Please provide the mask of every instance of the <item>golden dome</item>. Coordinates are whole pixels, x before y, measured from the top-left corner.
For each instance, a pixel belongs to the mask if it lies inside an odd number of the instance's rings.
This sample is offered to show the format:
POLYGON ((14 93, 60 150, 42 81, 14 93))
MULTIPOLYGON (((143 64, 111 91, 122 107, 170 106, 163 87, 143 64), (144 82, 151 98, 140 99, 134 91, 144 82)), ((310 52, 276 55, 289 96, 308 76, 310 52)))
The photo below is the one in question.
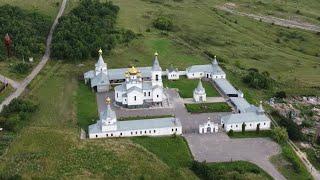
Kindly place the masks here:
POLYGON ((100 55, 103 53, 102 49, 100 48, 98 52, 100 55))
POLYGON ((159 55, 157 51, 153 54, 156 56, 158 56, 159 55))
POLYGON ((141 72, 133 66, 131 68, 130 67, 128 71, 130 75, 135 75, 141 72))
POLYGON ((111 104, 111 100, 110 97, 107 97, 105 101, 107 105, 108 104, 111 104))

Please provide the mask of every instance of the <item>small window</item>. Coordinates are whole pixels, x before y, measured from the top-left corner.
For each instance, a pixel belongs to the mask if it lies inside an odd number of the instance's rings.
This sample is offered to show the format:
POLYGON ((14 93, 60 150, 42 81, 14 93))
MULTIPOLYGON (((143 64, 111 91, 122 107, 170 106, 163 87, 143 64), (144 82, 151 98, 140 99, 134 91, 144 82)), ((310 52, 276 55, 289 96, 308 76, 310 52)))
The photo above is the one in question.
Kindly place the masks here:
POLYGON ((108 137, 108 134, 105 135, 108 137))
POLYGON ((150 135, 151 134, 151 130, 149 130, 150 135))
POLYGON ((263 124, 266 125, 266 123, 263 124))
POLYGON ((99 135, 96 135, 96 139, 98 136, 99 135))
POLYGON ((146 92, 144 92, 144 96, 146 96, 146 92))
POLYGON ((151 96, 151 94, 152 93, 148 92, 148 96, 151 96))
POLYGON ((120 136, 122 136, 122 132, 121 131, 120 136))
POLYGON ((137 134, 137 131, 134 133, 137 134))
POLYGON ((156 130, 154 130, 154 133, 156 133, 156 130))
POLYGON ((174 130, 177 131, 177 128, 174 130))
POLYGON ((118 92, 116 95, 118 99, 118 92))
POLYGON ((238 127, 238 125, 235 126, 238 127))
POLYGON ((136 101, 136 96, 134 96, 134 101, 136 101))
POLYGON ((172 129, 172 133, 174 130, 175 129, 172 129))
POLYGON ((157 95, 157 99, 159 96, 160 95, 157 95))
POLYGON ((148 131, 143 132, 146 134, 147 132, 148 131))
POLYGON ((142 131, 140 131, 140 134, 142 134, 142 131))
POLYGON ((249 125, 252 126, 252 124, 249 125))
POLYGON ((112 136, 113 136, 112 132, 111 135, 112 136))
POLYGON ((133 132, 131 132, 131 135, 133 135, 133 132))

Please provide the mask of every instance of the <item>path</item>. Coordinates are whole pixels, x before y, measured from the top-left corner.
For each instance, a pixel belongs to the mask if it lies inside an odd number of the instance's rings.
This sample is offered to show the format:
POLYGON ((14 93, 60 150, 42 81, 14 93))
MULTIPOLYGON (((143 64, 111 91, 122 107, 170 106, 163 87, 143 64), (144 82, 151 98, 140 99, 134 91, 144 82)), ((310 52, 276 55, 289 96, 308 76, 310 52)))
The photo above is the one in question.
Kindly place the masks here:
POLYGON ((38 65, 34 68, 30 74, 23 80, 14 93, 13 93, 4 100, 0 105, 0 112, 2 111, 3 107, 3 106, 7 105, 14 99, 20 96, 27 86, 37 75, 45 65, 49 59, 50 57, 50 53, 52 38, 53 33, 58 23, 59 18, 61 17, 64 11, 68 0, 63 0, 61 6, 53 24, 49 32, 46 43, 46 48, 45 53, 42 58, 38 65))
POLYGON ((216 133, 214 134, 186 134, 184 135, 189 145, 191 151, 195 159, 200 162, 204 161, 209 162, 226 162, 242 160, 251 162, 259 166, 275 179, 278 180, 283 180, 286 178, 281 174, 277 170, 269 160, 270 157, 279 154, 280 148, 278 144, 266 138, 248 138, 232 139, 228 137, 225 133, 216 133))
POLYGON ((258 15, 247 13, 240 12, 235 10, 231 8, 227 5, 222 5, 224 6, 217 6, 218 9, 238 15, 242 16, 246 16, 256 20, 261 21, 268 23, 273 23, 280 26, 287 27, 296 28, 310 31, 319 32, 320 32, 320 26, 304 22, 299 22, 292 20, 284 19, 272 16, 266 16, 258 15))
POLYGON ((0 80, 2 83, 6 83, 10 84, 13 88, 17 89, 20 85, 20 83, 11 79, 0 74, 0 80))
MULTIPOLYGON (((289 144, 292 148, 303 163, 306 167, 308 171, 313 177, 313 178, 317 180, 320 179, 320 174, 318 170, 313 166, 307 158, 307 155, 303 152, 289 139, 288 142, 289 144)), ((273 123, 276 127, 279 127, 278 123, 274 120, 270 114, 268 114, 273 123)))

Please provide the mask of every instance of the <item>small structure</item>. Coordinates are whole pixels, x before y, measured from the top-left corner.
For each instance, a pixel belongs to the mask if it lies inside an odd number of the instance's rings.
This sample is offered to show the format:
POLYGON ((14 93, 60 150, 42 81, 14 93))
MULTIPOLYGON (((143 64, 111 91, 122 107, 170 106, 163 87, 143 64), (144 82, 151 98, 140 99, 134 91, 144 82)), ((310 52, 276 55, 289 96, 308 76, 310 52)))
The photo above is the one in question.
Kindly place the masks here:
POLYGON ((218 124, 216 124, 212 122, 208 119, 208 121, 206 123, 202 124, 199 125, 199 132, 200 134, 207 133, 211 133, 218 132, 218 124))
POLYGON ((201 65, 195 65, 187 68, 186 70, 186 74, 188 79, 193 79, 202 78, 204 77, 210 79, 217 79, 226 78, 226 74, 225 73, 218 64, 218 62, 215 55, 213 62, 212 60, 211 64, 201 65))
POLYGON ((169 69, 165 70, 167 71, 167 78, 170 80, 178 80, 180 75, 179 71, 178 69, 173 67, 173 65, 171 65, 169 69))
POLYGON ((237 114, 233 114, 221 117, 221 122, 222 126, 226 132, 230 131, 231 129, 234 131, 242 131, 242 127, 244 123, 245 127, 245 131, 253 131, 257 129, 264 130, 270 129, 271 124, 271 120, 265 115, 265 112, 262 106, 261 102, 259 107, 258 107, 251 105, 246 108, 237 108, 238 110, 240 109, 240 113, 237 114))
POLYGON ((204 88, 203 88, 201 80, 199 80, 198 86, 194 89, 193 94, 193 98, 195 102, 205 102, 206 100, 206 93, 204 88))
POLYGON ((96 123, 89 126, 88 130, 89 138, 97 138, 120 137, 143 136, 152 136, 177 135, 182 135, 182 127, 180 121, 174 117, 162 118, 151 119, 137 120, 121 121, 117 121, 116 113, 112 110, 110 105, 111 103, 110 97, 106 99, 107 106, 106 110, 100 113, 100 118, 96 123))

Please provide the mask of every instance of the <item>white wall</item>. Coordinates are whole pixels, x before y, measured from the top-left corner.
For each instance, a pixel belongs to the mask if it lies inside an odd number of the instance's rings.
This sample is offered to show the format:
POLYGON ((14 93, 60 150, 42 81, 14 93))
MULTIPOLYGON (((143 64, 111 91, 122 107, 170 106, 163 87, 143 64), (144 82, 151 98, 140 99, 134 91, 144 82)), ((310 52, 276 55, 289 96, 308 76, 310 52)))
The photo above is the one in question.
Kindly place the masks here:
POLYGON ((162 102, 163 100, 163 90, 161 88, 157 88, 155 89, 154 89, 152 94, 153 98, 153 102, 162 102))
POLYGON ((142 105, 143 103, 143 93, 137 91, 133 91, 127 94, 128 98, 128 105, 142 105), (135 98, 136 96, 136 100, 135 98))
POLYGON ((99 138, 118 137, 124 137, 143 136, 157 136, 174 135, 172 134, 181 135, 182 133, 182 128, 181 126, 179 127, 171 127, 163 128, 145 129, 132 130, 124 131, 113 131, 107 132, 93 133, 89 134, 89 138, 99 138))
POLYGON ((205 73, 203 72, 197 72, 193 73, 187 72, 187 78, 190 79, 197 79, 201 78, 205 76, 205 73))
MULTIPOLYGON (((260 124, 260 130, 266 130, 270 129, 271 122, 270 121, 266 121, 264 122, 249 122, 245 123, 246 125, 245 131, 255 131, 257 127, 257 124, 261 123, 260 124)), ((224 127, 225 131, 228 132, 232 129, 232 130, 236 132, 238 131, 242 131, 242 123, 235 123, 233 124, 225 124, 224 127)))
POLYGON ((169 73, 168 71, 167 76, 167 78, 170 80, 175 80, 179 79, 179 73, 175 72, 174 72, 169 73))

